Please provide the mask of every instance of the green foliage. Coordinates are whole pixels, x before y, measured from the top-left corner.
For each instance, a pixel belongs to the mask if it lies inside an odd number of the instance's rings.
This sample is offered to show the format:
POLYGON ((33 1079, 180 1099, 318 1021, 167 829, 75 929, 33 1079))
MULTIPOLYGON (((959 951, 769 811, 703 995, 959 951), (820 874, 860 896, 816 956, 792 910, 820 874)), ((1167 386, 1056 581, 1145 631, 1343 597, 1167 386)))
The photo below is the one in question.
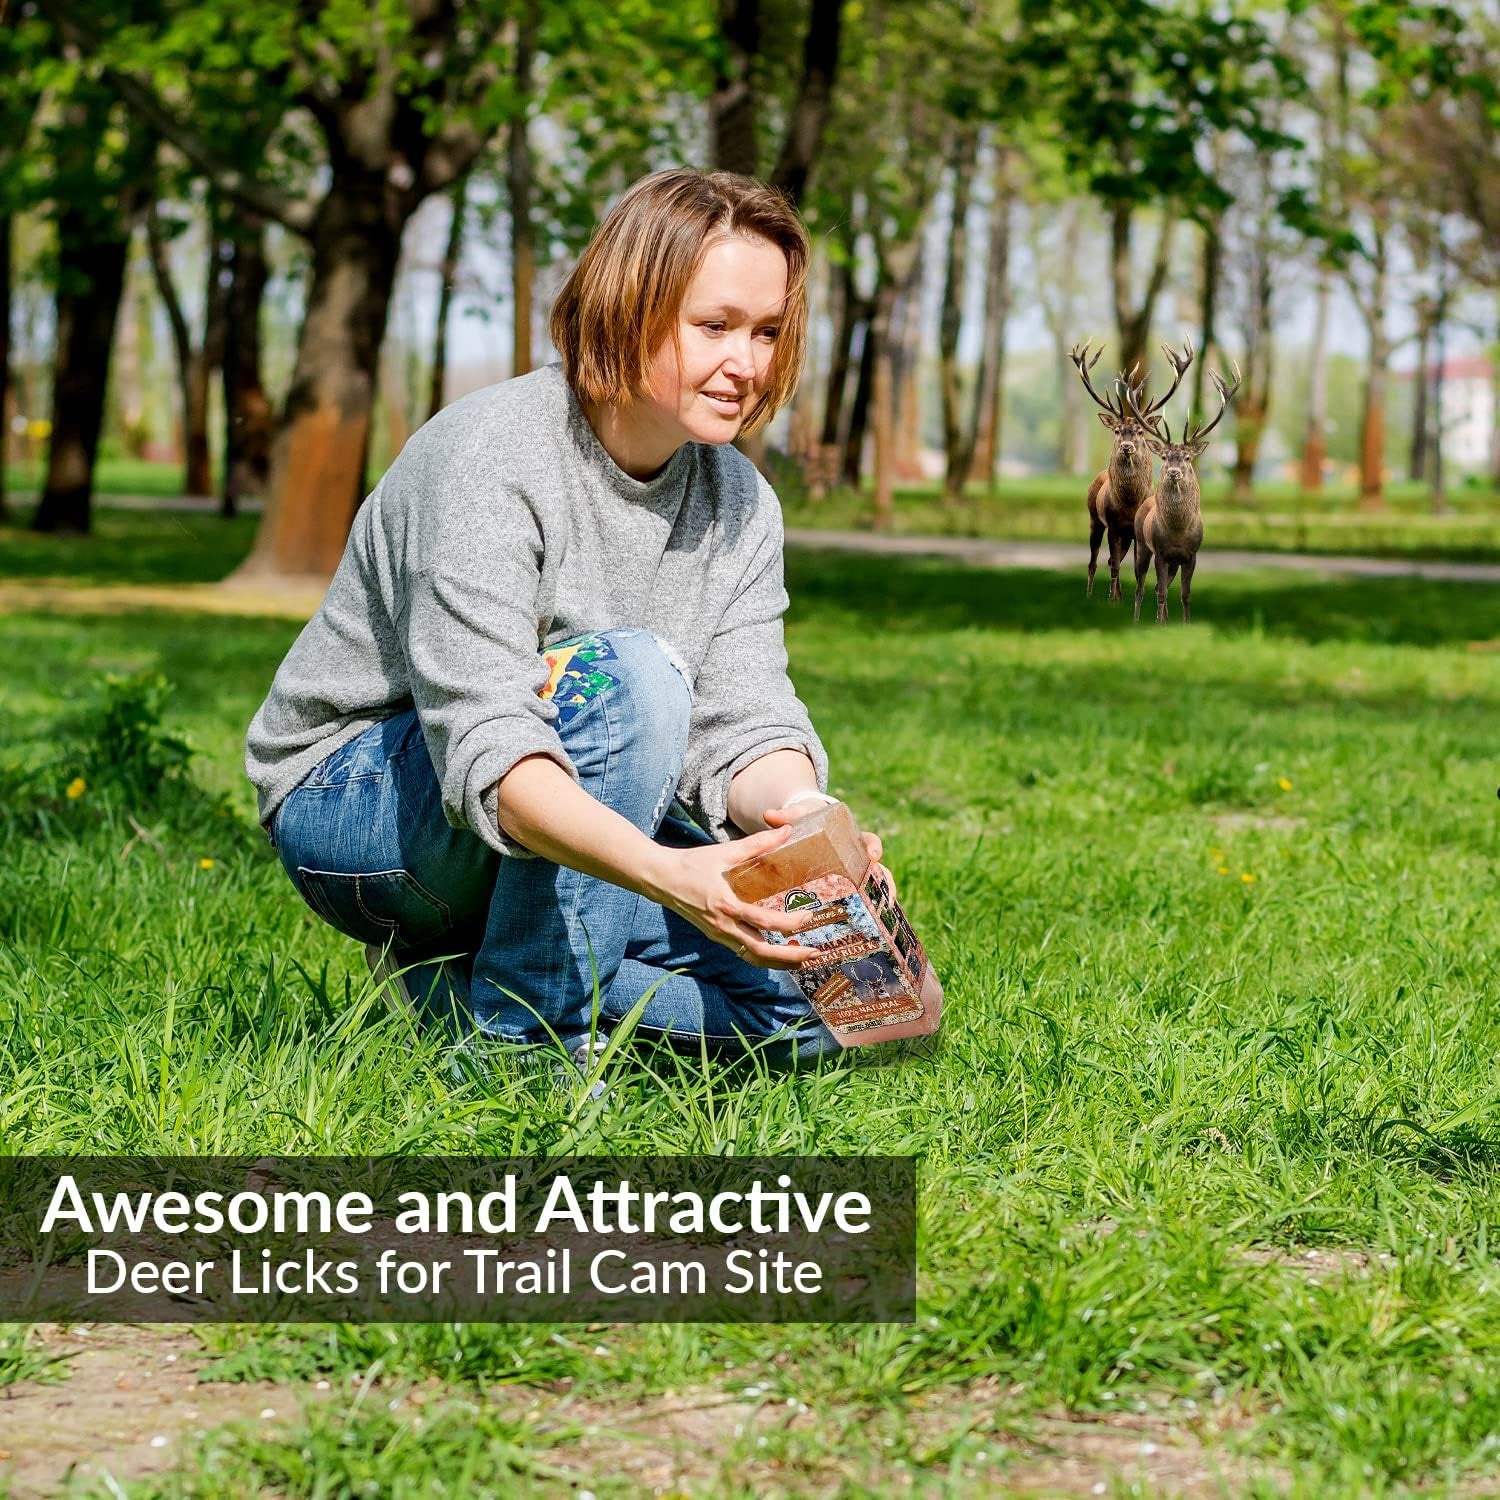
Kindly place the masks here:
MULTIPOLYGON (((205 749, 199 779, 234 791, 230 810, 151 823, 154 845, 113 816, 76 818, 38 841, 0 823, 0 1148, 16 1152, 817 1152, 921 1154, 919 1321, 907 1327, 279 1327, 211 1330, 212 1377, 330 1382, 305 1419, 209 1435, 147 1494, 556 1492, 569 1484, 630 1492, 628 1402, 736 1403, 714 1441, 685 1443, 688 1493, 997 1493, 1007 1482, 997 1455, 1089 1425, 1135 1422, 1201 1446, 1206 1470, 1244 1462, 1307 1497, 1480 1488, 1495 1475, 1500 1392, 1500 1310, 1489 1230, 1500 1210, 1494 987, 1494 682, 1490 593, 1408 580, 1338 582, 1200 570, 1192 629, 1129 628, 1128 612, 1082 599, 1082 578, 792 552, 790 669, 831 750, 834 787, 885 840, 907 907, 948 988, 941 1047, 928 1054, 842 1058, 806 1075, 736 1074, 642 1046, 611 1062, 612 1111, 571 1110, 517 1077, 455 1078, 444 1049, 380 1007, 358 951, 303 908, 259 831, 239 767, 241 733, 299 624, 175 614, 11 614, 0 720, 40 736, 53 719, 55 688, 101 657, 131 658, 175 682, 173 719, 205 749)), ((299 1385, 268 1402, 286 1417, 299 1385)))
POLYGON ((182 774, 194 752, 186 739, 163 726, 163 715, 172 687, 159 671, 144 671, 126 675, 107 673, 95 689, 93 697, 63 729, 62 742, 68 747, 65 758, 79 765, 79 772, 96 790, 115 794, 130 805, 147 805, 159 799, 166 784, 182 774))
POLYGON ((171 686, 159 671, 143 670, 129 673, 107 673, 79 694, 79 702, 27 739, 6 747, 0 762, 0 822, 45 838, 80 818, 92 820, 99 814, 144 815, 151 811, 180 812, 184 799, 198 795, 185 773, 195 750, 186 738, 162 722, 171 686))
POLYGON ((1046 111, 1047 131, 1059 146, 1067 169, 1107 203, 1136 205, 1166 200, 1191 213, 1210 213, 1226 207, 1229 199, 1196 148, 1218 133, 1235 130, 1261 151, 1295 148, 1299 143, 1274 126, 1276 105, 1301 92, 1300 71, 1257 18, 1240 10, 1122 0, 1092 0, 1062 9, 1039 0, 1020 0, 1021 33, 1017 61, 1031 80, 1034 101, 1046 111))

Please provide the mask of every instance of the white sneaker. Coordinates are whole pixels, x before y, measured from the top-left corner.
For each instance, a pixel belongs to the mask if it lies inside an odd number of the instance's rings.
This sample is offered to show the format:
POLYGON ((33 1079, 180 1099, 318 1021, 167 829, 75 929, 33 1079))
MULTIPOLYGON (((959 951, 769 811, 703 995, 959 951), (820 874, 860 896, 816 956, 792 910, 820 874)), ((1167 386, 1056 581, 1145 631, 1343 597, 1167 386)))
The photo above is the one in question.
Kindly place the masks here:
MULTIPOLYGON (((570 1054, 571 1061, 581 1077, 586 1078, 593 1072, 609 1045, 609 1038, 600 1034, 578 1044, 570 1054)), ((599 1079, 592 1084, 588 1092, 588 1099, 601 1099, 609 1092, 603 1080, 599 1079)), ((577 1080, 568 1080, 559 1067, 560 1082, 565 1088, 577 1080)))

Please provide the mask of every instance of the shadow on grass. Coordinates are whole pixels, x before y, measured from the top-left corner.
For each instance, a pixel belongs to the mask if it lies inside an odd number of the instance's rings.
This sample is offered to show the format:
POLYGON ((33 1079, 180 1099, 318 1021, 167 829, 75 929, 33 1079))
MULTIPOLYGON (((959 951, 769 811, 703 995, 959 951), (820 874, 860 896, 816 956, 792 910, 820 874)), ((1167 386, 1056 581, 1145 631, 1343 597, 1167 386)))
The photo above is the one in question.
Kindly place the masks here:
POLYGON ((1431 1131, 1410 1119, 1390 1119, 1371 1129, 1369 1136, 1370 1149, 1446 1180, 1458 1175, 1488 1174, 1500 1167, 1500 1139, 1485 1136, 1468 1125, 1447 1130, 1431 1131))
POLYGON ((215 514, 163 511, 127 511, 100 506, 94 512, 92 533, 85 537, 44 535, 28 531, 32 508, 16 508, 13 524, 0 529, 0 580, 66 579, 79 584, 178 583, 218 582, 233 570, 248 552, 260 517, 246 514, 227 521, 215 514))
MULTIPOLYGON (((1131 581, 1125 583, 1125 601, 1110 606, 1103 597, 1107 581, 1101 576, 1092 600, 1085 597, 1086 554, 1081 548, 1076 574, 978 569, 927 560, 894 561, 832 552, 792 551, 787 554, 787 585, 792 601, 792 620, 803 622, 825 611, 869 617, 873 629, 906 633, 976 629, 1015 631, 1158 629, 1154 623, 1131 624, 1131 581)), ((1313 643, 1338 641, 1427 646, 1500 639, 1500 590, 1490 585, 1408 579, 1322 578, 1272 572, 1217 574, 1200 568, 1194 587, 1194 627, 1208 626, 1220 634, 1258 634, 1313 643)), ((1169 593, 1170 629, 1182 629, 1177 585, 1169 593)), ((1142 613, 1153 605, 1150 592, 1142 613)))

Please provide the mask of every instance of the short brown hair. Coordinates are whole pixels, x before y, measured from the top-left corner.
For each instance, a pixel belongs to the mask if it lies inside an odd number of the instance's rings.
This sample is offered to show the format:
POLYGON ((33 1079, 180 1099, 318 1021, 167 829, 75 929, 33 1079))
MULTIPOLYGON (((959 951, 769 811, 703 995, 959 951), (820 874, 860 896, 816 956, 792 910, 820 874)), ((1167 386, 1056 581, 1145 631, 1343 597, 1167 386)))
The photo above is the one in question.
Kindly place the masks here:
POLYGON ((557 297, 551 314, 550 335, 562 358, 565 376, 580 399, 615 405, 643 394, 652 358, 666 337, 676 337, 678 311, 709 242, 719 236, 761 237, 781 249, 787 261, 788 288, 764 397, 740 428, 745 435, 762 427, 795 392, 806 350, 808 235, 795 208, 781 192, 744 175, 679 168, 656 172, 634 183, 603 219, 557 297))

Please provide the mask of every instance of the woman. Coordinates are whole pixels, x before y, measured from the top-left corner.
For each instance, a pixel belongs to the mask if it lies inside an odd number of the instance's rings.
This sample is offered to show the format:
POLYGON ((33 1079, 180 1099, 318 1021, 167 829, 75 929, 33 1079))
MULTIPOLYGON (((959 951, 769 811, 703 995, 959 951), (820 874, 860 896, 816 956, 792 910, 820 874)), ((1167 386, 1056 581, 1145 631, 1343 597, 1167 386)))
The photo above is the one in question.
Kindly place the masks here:
POLYGON ((761 928, 791 932, 796 920, 750 909, 727 888, 724 869, 786 840, 790 824, 826 798, 827 756, 785 673, 781 520, 774 492, 730 442, 761 427, 794 390, 805 350, 807 233, 782 196, 746 178, 673 169, 638 181, 606 217, 558 297, 551 324, 561 363, 457 400, 414 435, 360 510, 327 596, 284 660, 247 736, 247 770, 259 793, 261 819, 298 891, 318 915, 406 971, 408 992, 431 1014, 504 1043, 561 1046, 586 1066, 591 1043, 647 996, 640 1032, 729 1052, 767 1045, 788 1060, 837 1048, 786 971, 813 951, 766 941, 761 928))

